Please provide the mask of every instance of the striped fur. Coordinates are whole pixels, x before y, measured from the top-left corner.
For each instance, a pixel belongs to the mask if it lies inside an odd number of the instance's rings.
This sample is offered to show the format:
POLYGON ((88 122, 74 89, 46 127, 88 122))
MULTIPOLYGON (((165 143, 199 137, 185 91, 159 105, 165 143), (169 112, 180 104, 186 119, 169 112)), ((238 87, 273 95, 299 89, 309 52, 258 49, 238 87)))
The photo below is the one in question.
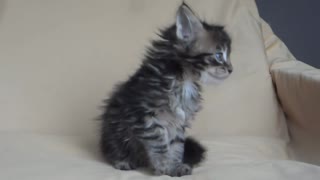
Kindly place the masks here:
POLYGON ((128 170, 140 167, 146 167, 152 170, 157 175, 181 176, 191 174, 192 166, 201 161, 205 150, 193 140, 188 140, 189 144, 185 146, 185 129, 190 127, 190 122, 201 108, 201 80, 210 78, 218 80, 223 80, 232 72, 231 62, 227 59, 230 53, 231 40, 222 27, 211 25, 200 21, 186 4, 182 4, 177 11, 177 23, 160 32, 160 39, 153 41, 148 49, 144 60, 140 68, 126 81, 117 86, 106 102, 105 110, 102 116, 101 133, 100 143, 102 152, 107 161, 117 169, 128 170), (192 149, 198 150, 196 155, 191 153, 192 149))

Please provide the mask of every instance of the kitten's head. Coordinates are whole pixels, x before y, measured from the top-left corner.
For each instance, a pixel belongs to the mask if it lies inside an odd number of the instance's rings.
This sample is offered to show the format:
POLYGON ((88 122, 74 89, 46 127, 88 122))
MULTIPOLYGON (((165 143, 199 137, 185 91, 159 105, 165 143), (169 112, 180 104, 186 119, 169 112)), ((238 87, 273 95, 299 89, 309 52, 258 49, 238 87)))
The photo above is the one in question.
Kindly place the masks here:
POLYGON ((184 2, 177 11, 176 20, 175 26, 171 28, 171 40, 173 39, 174 46, 176 50, 183 58, 187 65, 188 63, 194 72, 195 71, 201 74, 201 80, 204 82, 210 82, 217 83, 225 79, 232 73, 233 69, 229 57, 231 49, 231 39, 222 26, 211 25, 201 21, 184 2))

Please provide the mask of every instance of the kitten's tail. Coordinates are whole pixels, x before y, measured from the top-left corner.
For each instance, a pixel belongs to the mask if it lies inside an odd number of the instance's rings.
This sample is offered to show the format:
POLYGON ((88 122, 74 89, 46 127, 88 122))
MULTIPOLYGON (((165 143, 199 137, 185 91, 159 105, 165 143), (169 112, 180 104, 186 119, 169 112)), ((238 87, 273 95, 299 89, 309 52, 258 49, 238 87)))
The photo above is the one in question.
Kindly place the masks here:
POLYGON ((184 163, 189 165, 192 166, 199 164, 203 159, 204 161, 206 149, 198 142, 195 140, 189 137, 185 140, 184 149, 184 154, 183 161, 184 163))

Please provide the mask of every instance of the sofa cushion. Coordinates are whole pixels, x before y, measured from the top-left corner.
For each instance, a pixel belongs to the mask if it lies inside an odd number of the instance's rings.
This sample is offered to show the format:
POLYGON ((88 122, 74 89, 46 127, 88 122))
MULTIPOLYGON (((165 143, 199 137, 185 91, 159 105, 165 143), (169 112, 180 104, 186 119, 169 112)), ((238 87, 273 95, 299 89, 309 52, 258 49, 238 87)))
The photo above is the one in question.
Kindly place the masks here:
MULTIPOLYGON (((167 176, 162 176, 158 177, 152 176, 145 170, 133 171, 123 171, 117 170, 102 161, 96 148, 96 143, 95 138, 76 136, 66 136, 47 134, 13 133, 0 133, 0 179, 4 179, 16 180, 20 179, 27 180, 68 180, 72 179, 83 180, 120 179, 124 180, 163 179, 172 179, 167 176)), ((241 180, 270 179, 293 180, 298 180, 302 179, 309 180, 317 179, 320 175, 320 168, 315 166, 305 164, 288 160, 285 142, 272 138, 242 137, 225 137, 202 141, 208 149, 207 155, 207 159, 200 167, 196 167, 193 172, 193 176, 185 176, 180 179, 200 179, 204 180, 221 179, 230 180, 234 179, 241 180)))

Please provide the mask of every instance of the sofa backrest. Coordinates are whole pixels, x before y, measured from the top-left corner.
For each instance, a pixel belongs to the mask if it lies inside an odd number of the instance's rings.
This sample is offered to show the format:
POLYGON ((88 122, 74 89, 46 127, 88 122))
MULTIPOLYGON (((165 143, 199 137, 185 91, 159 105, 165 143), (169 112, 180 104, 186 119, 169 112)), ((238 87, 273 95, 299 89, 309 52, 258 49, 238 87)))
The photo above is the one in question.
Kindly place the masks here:
MULTIPOLYGON (((155 1, 143 0, 114 0, 110 1, 96 0, 43 0, 21 1, 4 1, 0 6, 0 131, 24 131, 69 134, 93 134, 97 132, 97 126, 98 122, 93 120, 101 113, 100 107, 115 83, 126 79, 139 65, 145 49, 150 39, 156 38, 157 29, 168 25, 174 21, 175 11, 182 1, 178 0, 155 1)), ((232 76, 219 86, 204 86, 204 110, 197 116, 190 133, 200 136, 240 135, 280 136, 284 131, 280 125, 283 121, 283 112, 279 107, 273 87, 265 54, 265 49, 259 22, 259 16, 253 0, 206 0, 198 1, 186 1, 199 16, 209 22, 225 25, 232 38, 232 50, 231 58, 234 68, 232 76)))

